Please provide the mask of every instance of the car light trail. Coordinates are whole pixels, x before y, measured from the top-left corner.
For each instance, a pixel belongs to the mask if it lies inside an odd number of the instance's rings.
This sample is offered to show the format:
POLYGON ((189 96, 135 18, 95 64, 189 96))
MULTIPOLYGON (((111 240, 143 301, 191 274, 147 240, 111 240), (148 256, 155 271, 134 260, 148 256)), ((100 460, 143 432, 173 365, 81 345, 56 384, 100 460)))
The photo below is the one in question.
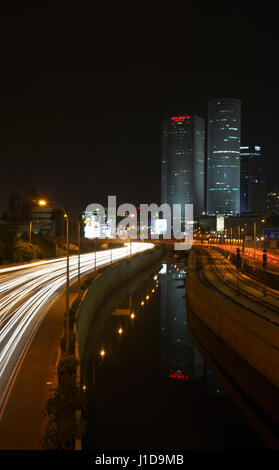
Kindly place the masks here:
MULTIPOLYGON (((52 302, 65 290, 66 282, 66 257, 58 259, 43 261, 9 267, 0 269, 0 418, 3 411, 3 404, 16 370, 20 358, 26 349, 32 336, 45 316, 52 302)), ((101 267, 134 254, 153 248, 155 244, 131 242, 120 248, 96 252, 96 268, 101 267)), ((80 255, 80 270, 81 276, 86 274, 95 269, 95 253, 88 253, 80 255)), ((74 282, 78 275, 78 255, 70 256, 70 283, 74 282)))

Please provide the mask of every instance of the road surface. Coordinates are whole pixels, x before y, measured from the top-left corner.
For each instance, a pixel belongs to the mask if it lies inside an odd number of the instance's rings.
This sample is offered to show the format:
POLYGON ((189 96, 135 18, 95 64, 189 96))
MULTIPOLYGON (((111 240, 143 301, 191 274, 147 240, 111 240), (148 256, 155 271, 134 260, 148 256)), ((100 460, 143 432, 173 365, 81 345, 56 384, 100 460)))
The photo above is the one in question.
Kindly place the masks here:
MULTIPOLYGON (((65 289, 66 281, 66 258, 41 261, 0 269, 0 419, 2 417, 12 383, 21 361, 35 335, 38 328, 52 304, 65 289)), ((82 276, 95 269, 95 259, 97 268, 126 257, 134 254, 155 247, 150 243, 138 243, 134 242, 123 247, 80 255, 80 271, 82 276)), ((78 272, 78 255, 70 256, 70 282, 74 282, 77 278, 78 272)))

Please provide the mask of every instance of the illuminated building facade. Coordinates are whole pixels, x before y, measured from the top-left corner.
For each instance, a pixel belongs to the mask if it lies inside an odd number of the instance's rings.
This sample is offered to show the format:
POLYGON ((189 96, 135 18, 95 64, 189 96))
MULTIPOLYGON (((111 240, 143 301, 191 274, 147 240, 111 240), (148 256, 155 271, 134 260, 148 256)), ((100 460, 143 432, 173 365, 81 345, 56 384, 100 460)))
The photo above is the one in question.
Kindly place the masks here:
POLYGON ((204 210, 204 144, 205 136, 204 119, 197 116, 184 115, 171 117, 162 122, 161 150, 161 202, 171 204, 180 204, 184 208, 184 204, 193 204, 194 217, 200 216, 204 210))
POLYGON ((111 236, 111 221, 107 217, 105 210, 103 214, 97 207, 94 211, 86 210, 83 214, 83 219, 85 223, 84 228, 84 237, 89 239, 100 238, 107 238, 111 236))
POLYGON ((261 147, 257 146, 242 146, 240 149, 241 175, 240 184, 240 192, 241 196, 240 201, 240 205, 241 213, 248 212, 261 214, 265 212, 265 179, 264 160, 261 151, 261 147))
POLYGON ((240 149, 241 127, 241 100, 226 98, 210 100, 208 106, 208 143, 207 166, 207 211, 208 215, 215 215, 220 214, 234 216, 240 214, 240 149))

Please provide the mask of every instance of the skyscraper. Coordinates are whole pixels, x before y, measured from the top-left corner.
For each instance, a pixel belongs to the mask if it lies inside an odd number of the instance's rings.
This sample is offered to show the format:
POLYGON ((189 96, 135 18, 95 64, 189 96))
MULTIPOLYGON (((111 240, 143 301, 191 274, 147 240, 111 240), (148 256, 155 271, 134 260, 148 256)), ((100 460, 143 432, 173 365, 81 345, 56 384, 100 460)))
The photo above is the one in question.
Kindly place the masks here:
POLYGON ((261 151, 261 147, 257 146, 242 146, 240 149, 241 175, 240 182, 240 205, 241 213, 245 212, 260 213, 265 213, 265 175, 264 160, 261 151))
POLYGON ((221 214, 234 216, 240 213, 240 147, 241 125, 241 101, 237 99, 224 98, 211 100, 208 105, 208 141, 207 174, 207 211, 208 215, 212 215, 221 214))
POLYGON ((205 136, 204 123, 204 119, 197 116, 181 115, 183 116, 174 116, 162 122, 162 146, 161 161, 162 191, 161 193, 162 203, 175 204, 181 204, 184 209, 184 204, 193 204, 194 217, 200 216, 204 209, 204 142, 205 136))

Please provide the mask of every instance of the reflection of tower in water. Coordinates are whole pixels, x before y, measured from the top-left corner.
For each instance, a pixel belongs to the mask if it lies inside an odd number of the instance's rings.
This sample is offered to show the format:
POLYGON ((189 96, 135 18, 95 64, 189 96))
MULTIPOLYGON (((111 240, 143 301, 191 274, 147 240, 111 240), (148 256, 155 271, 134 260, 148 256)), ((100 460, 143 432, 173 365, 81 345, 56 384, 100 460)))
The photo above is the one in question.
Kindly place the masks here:
POLYGON ((203 359, 199 352, 194 348, 191 340, 187 316, 184 281, 186 276, 186 265, 178 263, 164 264, 160 273, 161 281, 161 351, 164 373, 172 378, 191 380, 202 376, 203 372, 203 359))

